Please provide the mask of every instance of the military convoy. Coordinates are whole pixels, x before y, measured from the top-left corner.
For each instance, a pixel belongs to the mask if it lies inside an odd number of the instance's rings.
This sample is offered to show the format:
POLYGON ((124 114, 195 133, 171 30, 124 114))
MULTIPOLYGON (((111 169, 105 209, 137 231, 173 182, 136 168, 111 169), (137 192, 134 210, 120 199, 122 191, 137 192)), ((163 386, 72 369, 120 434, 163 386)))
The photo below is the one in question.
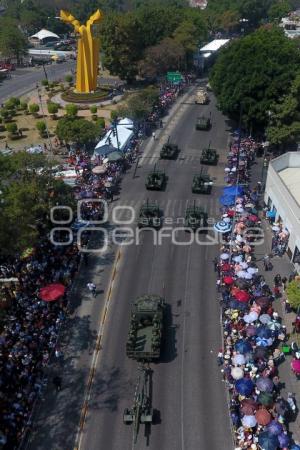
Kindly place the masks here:
POLYGON ((197 118, 196 124, 195 126, 196 130, 207 131, 211 128, 211 119, 209 115, 209 117, 202 115, 197 118))
POLYGON ((204 148, 202 151, 200 160, 201 164, 210 165, 217 165, 219 158, 219 156, 216 149, 213 149, 209 146, 208 148, 204 148))
POLYGON ((211 177, 207 174, 201 172, 198 174, 194 175, 192 185, 192 191, 193 193, 202 194, 210 194, 212 189, 213 183, 211 177))
POLYGON ((190 231, 191 230, 195 232, 199 229, 207 227, 207 222, 208 216, 204 209, 200 207, 195 205, 194 201, 194 205, 186 209, 185 218, 185 223, 186 231, 190 231))
POLYGON ((132 305, 129 332, 126 347, 127 356, 138 361, 146 361, 148 362, 159 358, 161 349, 161 340, 163 324, 163 317, 165 305, 164 299, 162 297, 155 295, 144 295, 135 300, 132 305))
POLYGON ((160 158, 163 159, 176 159, 176 158, 178 155, 179 151, 179 147, 175 144, 173 144, 168 142, 163 145, 163 146, 160 153, 160 158))
POLYGON ((195 104, 198 104, 205 105, 209 103, 209 98, 208 94, 204 88, 200 88, 196 91, 195 100, 195 104))
POLYGON ((167 180, 167 178, 164 172, 156 169, 156 165, 153 171, 148 174, 145 185, 147 190, 163 190, 166 184, 167 180))
POLYGON ((141 207, 139 214, 138 221, 138 227, 141 228, 145 227, 149 227, 157 229, 161 226, 161 215, 162 215, 161 211, 159 207, 156 203, 151 203, 147 200, 141 207))

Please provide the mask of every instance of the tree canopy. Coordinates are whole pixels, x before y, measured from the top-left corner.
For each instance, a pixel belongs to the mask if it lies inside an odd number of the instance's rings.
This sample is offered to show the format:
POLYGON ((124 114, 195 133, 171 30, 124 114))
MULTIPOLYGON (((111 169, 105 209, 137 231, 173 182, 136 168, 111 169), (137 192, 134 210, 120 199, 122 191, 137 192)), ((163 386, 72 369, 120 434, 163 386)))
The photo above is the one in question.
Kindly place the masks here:
POLYGON ((276 27, 261 28, 241 39, 232 42, 229 47, 221 52, 212 71, 210 80, 218 99, 219 105, 223 112, 234 117, 238 116, 241 103, 243 107, 244 121, 260 126, 266 125, 268 118, 267 111, 271 109, 274 103, 278 103, 283 96, 287 94, 296 76, 300 60, 300 55, 296 43, 288 39, 281 30, 276 27))
POLYGON ((93 123, 87 120, 82 118, 65 117, 60 119, 59 119, 56 130, 56 133, 59 138, 60 139, 68 143, 71 142, 78 144, 88 144, 94 142, 99 135, 100 131, 97 126, 93 123))
POLYGON ((300 282, 296 280, 292 281, 287 285, 286 292, 288 300, 291 306, 296 309, 300 307, 300 282))

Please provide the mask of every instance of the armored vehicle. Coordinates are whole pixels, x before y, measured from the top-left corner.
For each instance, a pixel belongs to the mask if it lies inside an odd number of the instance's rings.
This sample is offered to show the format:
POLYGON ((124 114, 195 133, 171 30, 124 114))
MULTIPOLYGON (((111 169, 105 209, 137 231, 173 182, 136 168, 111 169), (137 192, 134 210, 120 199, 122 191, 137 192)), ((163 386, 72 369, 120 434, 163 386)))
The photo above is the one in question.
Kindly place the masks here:
POLYGON ((147 190, 161 190, 164 188, 167 178, 164 172, 162 171, 157 170, 154 166, 154 170, 148 174, 145 185, 147 190))
POLYGON ((199 118, 198 116, 196 123, 196 127, 195 125, 196 130, 202 130, 206 131, 210 129, 211 127, 211 118, 206 116, 200 116, 199 118))
POLYGON ((203 174, 202 172, 199 174, 194 175, 192 185, 192 191, 193 193, 206 194, 210 194, 212 189, 213 184, 212 180, 208 174, 203 174))
POLYGON ((157 204, 151 203, 147 200, 147 202, 142 205, 139 214, 138 222, 138 226, 139 228, 148 227, 152 227, 157 229, 160 227, 161 223, 161 211, 157 204))
POLYGON ((169 143, 164 144, 161 150, 160 154, 160 158, 163 159, 176 159, 177 156, 179 152, 179 149, 177 145, 176 144, 172 144, 168 142, 169 143))
POLYGON ((143 295, 135 300, 132 305, 129 331, 128 338, 126 345, 126 353, 128 357, 140 361, 151 361, 159 358, 161 350, 161 340, 163 325, 163 319, 165 304, 164 299, 157 295, 143 295))
POLYGON ((199 88, 196 93, 195 98, 195 104, 199 104, 204 105, 209 103, 209 97, 205 89, 203 88, 199 88))
POLYGON ((217 165, 219 157, 219 156, 216 149, 213 149, 209 146, 208 148, 204 148, 202 151, 200 161, 201 164, 210 165, 217 165))
POLYGON ((191 228, 194 232, 200 228, 204 228, 207 227, 207 220, 208 216, 204 209, 200 207, 195 205, 195 202, 192 207, 188 207, 186 210, 185 219, 185 227, 189 228, 187 229, 188 232, 191 228))

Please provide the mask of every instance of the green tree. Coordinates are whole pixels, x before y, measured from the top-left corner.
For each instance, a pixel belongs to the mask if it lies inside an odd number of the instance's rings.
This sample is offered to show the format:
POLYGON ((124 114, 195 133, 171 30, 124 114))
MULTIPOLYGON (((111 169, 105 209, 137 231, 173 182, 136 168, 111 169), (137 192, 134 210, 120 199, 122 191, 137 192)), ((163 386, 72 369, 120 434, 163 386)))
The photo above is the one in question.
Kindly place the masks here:
POLYGON ((20 100, 19 98, 11 97, 10 99, 5 102, 5 108, 9 109, 7 110, 12 110, 16 108, 20 105, 20 100))
POLYGON ((78 112, 78 106, 74 104, 68 104, 68 106, 67 104, 65 108, 66 112, 66 115, 70 117, 74 117, 73 118, 77 116, 78 112))
POLYGON ((298 309, 300 306, 300 282, 295 280, 288 283, 286 290, 286 293, 288 300, 290 304, 293 308, 298 309))
POLYGON ((37 116, 37 112, 38 113, 40 108, 38 104, 34 103, 33 103, 29 105, 29 112, 35 116, 37 116))
POLYGON ((272 4, 268 11, 268 16, 271 21, 277 23, 279 23, 282 18, 288 15, 288 13, 292 10, 292 6, 288 0, 279 0, 272 4))
POLYGON ((45 136, 46 130, 47 129, 46 122, 42 120, 43 121, 37 121, 36 123, 36 127, 39 132, 40 136, 43 137, 45 136))
POLYGON ((10 123, 6 125, 6 130, 7 130, 9 134, 13 135, 17 134, 18 128, 17 124, 14 122, 12 123, 10 123))
POLYGON ((272 105, 278 103, 280 98, 287 94, 292 82, 296 76, 300 61, 300 55, 295 43, 287 38, 281 30, 275 27, 267 28, 262 28, 242 39, 232 42, 230 46, 221 52, 213 68, 210 82, 217 96, 218 103, 223 112, 237 118, 239 114, 240 105, 243 104, 243 119, 248 124, 252 123, 256 126, 265 126, 268 120, 267 110, 272 109, 272 105), (289 64, 282 63, 289 60, 289 64))
POLYGON ((65 77, 65 81, 71 85, 73 81, 73 76, 71 74, 67 74, 65 77))
POLYGON ((21 31, 15 26, 9 23, 3 27, 0 27, 0 51, 3 57, 12 58, 16 58, 19 63, 22 58, 27 52, 27 42, 25 37, 21 31))
POLYGON ((116 110, 111 110, 110 115, 111 120, 113 121, 117 119, 118 119, 118 111, 116 110))
POLYGON ((93 123, 82 118, 77 118, 66 117, 59 119, 56 130, 56 133, 60 140, 62 140, 68 143, 71 142, 78 144, 86 144, 93 143, 100 134, 98 127, 93 123))
POLYGON ((96 126, 102 129, 106 128, 105 127, 105 121, 104 117, 99 117, 96 122, 96 126))
POLYGON ((93 105, 90 107, 90 112, 93 114, 97 114, 97 106, 93 105))
POLYGON ((143 120, 148 117, 152 110, 158 99, 159 95, 158 89, 153 87, 149 87, 129 97, 127 101, 126 105, 122 112, 122 115, 125 115, 131 118, 139 121, 143 120))

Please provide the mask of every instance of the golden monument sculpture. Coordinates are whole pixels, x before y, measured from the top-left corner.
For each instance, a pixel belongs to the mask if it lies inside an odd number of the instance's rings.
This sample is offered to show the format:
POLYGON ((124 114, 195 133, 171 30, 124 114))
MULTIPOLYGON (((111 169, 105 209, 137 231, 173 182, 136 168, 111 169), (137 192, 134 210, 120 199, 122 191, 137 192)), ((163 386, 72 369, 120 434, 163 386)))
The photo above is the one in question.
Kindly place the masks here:
POLYGON ((99 60, 100 45, 99 38, 93 36, 92 25, 100 23, 102 15, 99 9, 87 20, 86 25, 83 25, 69 12, 62 10, 60 12, 60 17, 63 22, 73 25, 76 32, 80 34, 77 45, 77 67, 76 88, 76 92, 81 93, 89 93, 96 90, 99 60))

